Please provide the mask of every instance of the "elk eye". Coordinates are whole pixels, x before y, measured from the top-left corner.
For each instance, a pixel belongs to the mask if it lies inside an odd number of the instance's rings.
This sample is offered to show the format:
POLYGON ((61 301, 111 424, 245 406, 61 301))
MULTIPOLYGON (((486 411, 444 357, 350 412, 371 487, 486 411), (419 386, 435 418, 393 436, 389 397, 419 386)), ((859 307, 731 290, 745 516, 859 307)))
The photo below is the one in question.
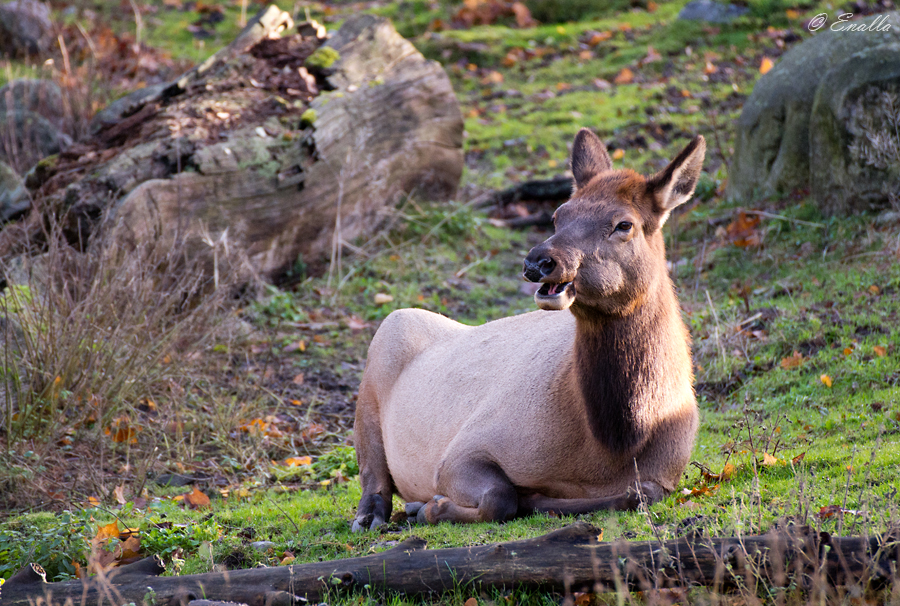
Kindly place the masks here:
POLYGON ((626 221, 622 221, 616 226, 615 230, 617 231, 621 231, 626 232, 630 231, 633 225, 631 222, 626 221))

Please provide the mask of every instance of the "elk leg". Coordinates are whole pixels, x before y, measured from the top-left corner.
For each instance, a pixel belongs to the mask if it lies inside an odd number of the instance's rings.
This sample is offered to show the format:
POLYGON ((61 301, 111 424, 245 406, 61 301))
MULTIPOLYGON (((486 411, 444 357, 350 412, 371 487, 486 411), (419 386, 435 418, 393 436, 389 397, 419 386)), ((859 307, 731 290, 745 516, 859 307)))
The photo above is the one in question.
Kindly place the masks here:
POLYGON ((359 478, 362 490, 362 495, 352 527, 353 532, 376 528, 384 524, 390 517, 394 485, 387 463, 380 424, 377 413, 377 401, 374 397, 373 390, 364 385, 360 389, 360 393, 357 405, 355 429, 355 444, 360 472, 359 478))
POLYGON ((610 497, 573 499, 552 498, 539 494, 522 495, 519 500, 519 506, 518 515, 524 516, 536 513, 553 513, 557 515, 577 515, 602 510, 628 511, 638 509, 642 500, 648 505, 655 503, 665 497, 669 493, 654 481, 641 482, 639 491, 634 488, 630 488, 624 493, 610 497))
POLYGON ((518 494, 514 487, 500 467, 493 463, 481 461, 467 460, 451 468, 442 468, 439 474, 439 486, 447 486, 449 497, 436 496, 419 511, 418 518, 432 524, 444 521, 463 523, 498 521, 505 521, 515 517, 518 507, 518 494))

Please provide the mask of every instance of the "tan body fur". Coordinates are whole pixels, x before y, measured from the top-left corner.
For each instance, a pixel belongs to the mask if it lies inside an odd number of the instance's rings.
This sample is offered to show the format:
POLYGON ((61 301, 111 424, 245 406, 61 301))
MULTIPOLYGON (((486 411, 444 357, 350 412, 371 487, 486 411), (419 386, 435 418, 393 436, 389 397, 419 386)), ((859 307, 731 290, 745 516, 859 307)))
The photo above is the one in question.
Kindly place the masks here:
POLYGON ((417 514, 421 522, 503 520, 537 511, 578 513, 600 509, 628 509, 660 499, 674 489, 692 451, 698 416, 693 392, 689 340, 666 267, 661 227, 672 208, 692 196, 705 148, 699 136, 666 170, 648 180, 630 171, 614 171, 600 141, 589 131, 581 131, 572 156, 577 192, 556 213, 557 233, 530 252, 525 262, 525 277, 544 284, 535 298, 542 310, 470 327, 425 310, 407 309, 391 313, 372 340, 357 407, 355 435, 363 494, 353 530, 379 526, 389 517, 391 497, 395 492, 408 502, 428 502, 417 514))

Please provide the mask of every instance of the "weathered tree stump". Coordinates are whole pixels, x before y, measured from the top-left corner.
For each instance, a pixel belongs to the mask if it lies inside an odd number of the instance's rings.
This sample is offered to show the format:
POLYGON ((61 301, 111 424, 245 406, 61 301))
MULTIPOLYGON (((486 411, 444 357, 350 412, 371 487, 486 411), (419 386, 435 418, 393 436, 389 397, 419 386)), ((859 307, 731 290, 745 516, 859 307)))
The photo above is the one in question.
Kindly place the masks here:
MULTIPOLYGON (((307 35, 285 33, 294 27, 288 14, 273 6, 259 14, 230 45, 175 81, 141 90, 114 103, 95 118, 92 137, 38 164, 25 179, 40 212, 64 216, 69 240, 84 242, 101 217, 110 210, 117 240, 133 247, 146 242, 195 241, 195 251, 207 250, 213 240, 244 249, 256 273, 275 282, 281 280, 300 257, 312 270, 323 268, 335 245, 372 234, 405 193, 440 201, 454 196, 462 170, 462 117, 448 77, 437 63, 428 61, 384 19, 367 15, 352 16, 329 40, 320 40, 321 28, 303 27, 307 35)), ((22 242, 39 235, 40 216, 32 216, 29 224, 0 232, 0 258, 22 253, 22 242)))

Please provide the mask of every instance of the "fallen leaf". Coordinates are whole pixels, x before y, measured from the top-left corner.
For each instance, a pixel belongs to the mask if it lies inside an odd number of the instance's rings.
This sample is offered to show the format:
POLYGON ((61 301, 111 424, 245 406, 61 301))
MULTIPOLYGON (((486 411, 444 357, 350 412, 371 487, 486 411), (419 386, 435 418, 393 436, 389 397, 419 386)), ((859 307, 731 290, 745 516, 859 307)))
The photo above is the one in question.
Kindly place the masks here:
POLYGON ((465 601, 464 606, 478 606, 478 600, 474 597, 470 597, 465 601))
POLYGON ((125 486, 123 484, 114 488, 113 493, 115 497, 117 502, 121 505, 125 505, 127 501, 124 495, 124 490, 125 486))
POLYGON ((774 466, 779 463, 779 459, 772 455, 767 452, 763 454, 763 458, 762 465, 765 466, 774 466))
POLYGON ((299 373, 292 379, 292 383, 297 385, 301 385, 304 383, 305 379, 304 373, 299 373))
POLYGON ((392 302, 394 300, 393 296, 388 294, 382 293, 376 293, 374 296, 374 302, 376 305, 380 305, 392 302))
POLYGON ((853 353, 853 349, 849 347, 845 348, 844 347, 843 353, 845 356, 849 356, 853 353))
POLYGON ((306 343, 303 339, 289 344, 282 349, 282 353, 291 353, 297 351, 304 352, 306 348, 306 343))
POLYGON ((210 501, 209 497, 197 488, 195 486, 193 492, 184 495, 184 500, 192 509, 196 509, 210 507, 210 501))
POLYGON ((589 606, 594 602, 595 594, 587 592, 576 592, 573 594, 574 600, 574 606, 589 606))
POLYGON ((821 382, 827 387, 830 388, 832 387, 832 379, 826 374, 822 374, 820 377, 821 382))
POLYGON ((730 463, 726 463, 721 473, 716 474, 712 473, 704 467, 701 467, 701 475, 706 482, 710 483, 714 483, 728 481, 733 478, 736 471, 736 469, 734 465, 730 463))
POLYGON ((647 12, 652 13, 654 13, 658 8, 658 4, 652 0, 648 2, 647 7, 647 12))
POLYGON ((785 11, 788 19, 795 19, 799 18, 801 12, 795 9, 788 9, 785 11))
POLYGON ((877 357, 885 357, 887 354, 887 350, 885 347, 881 346, 874 346, 873 350, 877 357))
POLYGON ((610 31, 605 31, 603 32, 596 32, 590 35, 587 41, 587 44, 592 47, 596 46, 602 42, 611 39, 614 33, 610 31))
POLYGON ((300 457, 291 457, 284 459, 284 465, 290 467, 295 467, 302 466, 311 465, 312 461, 311 456, 304 456, 300 457))
POLYGON ((140 539, 136 536, 131 536, 118 545, 115 551, 116 558, 118 565, 123 565, 132 563, 143 556, 140 553, 140 539))
POLYGON ((718 69, 711 61, 707 61, 705 64, 703 72, 705 73, 703 74, 709 75, 717 72, 719 70, 718 69))
POLYGON ((879 286, 872 284, 868 289, 868 290, 871 294, 876 295, 880 294, 881 290, 879 286))
POLYGON ((621 160, 625 155, 625 150, 620 148, 615 150, 611 156, 613 160, 621 160))
POLYGON ((803 363, 804 359, 802 354, 797 351, 794 351, 793 355, 782 359, 780 364, 783 369, 790 369, 799 367, 803 363))
POLYGON ((730 242, 736 246, 743 248, 756 246, 760 244, 761 240, 761 236, 758 230, 761 218, 757 215, 741 211, 736 218, 727 227, 725 231, 730 242))
POLYGON ((774 63, 769 57, 764 57, 761 62, 759 70, 760 74, 764 75, 770 71, 774 67, 774 63))
POLYGON ((482 85, 497 84, 502 83, 504 79, 503 75, 500 72, 492 70, 486 75, 480 81, 482 85))
POLYGON ((806 452, 804 452, 792 458, 792 464, 796 465, 798 464, 805 458, 806 452))
POLYGON ((97 542, 105 542, 112 538, 118 539, 120 535, 120 532, 118 528, 117 521, 115 521, 103 526, 99 526, 96 534, 93 540, 97 542))
POLYGON ((845 512, 842 507, 838 505, 829 505, 821 508, 819 512, 817 513, 817 517, 824 519, 832 517, 837 515, 841 515, 845 512))
POLYGON ((619 84, 627 84, 632 82, 634 78, 634 73, 627 67, 622 69, 619 73, 614 79, 614 83, 619 84))

